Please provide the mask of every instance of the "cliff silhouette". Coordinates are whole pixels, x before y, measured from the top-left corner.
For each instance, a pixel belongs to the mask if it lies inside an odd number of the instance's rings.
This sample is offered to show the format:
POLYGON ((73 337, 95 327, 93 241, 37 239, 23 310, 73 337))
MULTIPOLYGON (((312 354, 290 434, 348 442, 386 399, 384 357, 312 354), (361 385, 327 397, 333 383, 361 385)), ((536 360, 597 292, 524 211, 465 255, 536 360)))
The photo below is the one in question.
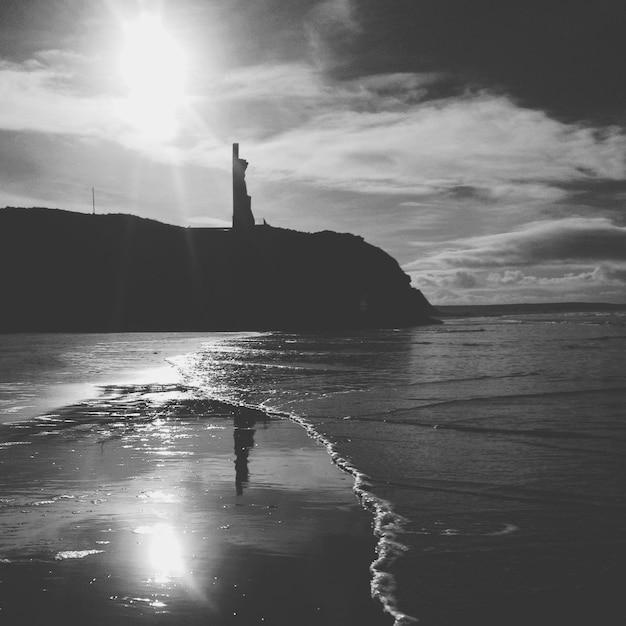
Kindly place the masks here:
POLYGON ((125 214, 94 215, 42 208, 0 208, 0 332, 70 332, 307 329, 336 329, 405 326, 436 323, 434 310, 420 291, 410 287, 409 278, 391 256, 356 236, 331 232, 306 233, 263 225, 240 231, 233 229, 184 228, 125 214))

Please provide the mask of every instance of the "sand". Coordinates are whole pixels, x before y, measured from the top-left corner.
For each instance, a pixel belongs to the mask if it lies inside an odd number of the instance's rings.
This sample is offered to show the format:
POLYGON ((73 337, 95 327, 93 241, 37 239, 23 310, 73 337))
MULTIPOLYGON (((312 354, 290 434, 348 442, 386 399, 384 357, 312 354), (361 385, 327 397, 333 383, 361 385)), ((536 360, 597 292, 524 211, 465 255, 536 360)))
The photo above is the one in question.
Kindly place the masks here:
POLYGON ((353 478, 333 465, 326 451, 297 424, 256 411, 198 399, 177 385, 110 387, 104 400, 76 405, 29 422, 1 427, 0 469, 0 623, 9 625, 52 624, 264 624, 375 625, 392 623, 369 593, 369 566, 376 554, 370 514, 362 509, 351 490, 353 478))

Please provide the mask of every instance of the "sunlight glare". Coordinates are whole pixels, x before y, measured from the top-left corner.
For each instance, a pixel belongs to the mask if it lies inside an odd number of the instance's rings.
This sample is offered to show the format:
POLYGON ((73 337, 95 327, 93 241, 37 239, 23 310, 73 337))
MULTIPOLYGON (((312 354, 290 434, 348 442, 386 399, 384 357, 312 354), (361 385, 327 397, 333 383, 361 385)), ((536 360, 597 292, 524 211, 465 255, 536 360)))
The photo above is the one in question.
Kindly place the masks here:
POLYGON ((154 527, 155 531, 151 538, 150 557, 151 563, 156 575, 155 578, 156 582, 167 583, 170 579, 181 575, 184 567, 180 545, 172 527, 164 524, 161 524, 154 527))
POLYGON ((127 118, 136 129, 150 138, 164 140, 171 139, 177 132, 179 123, 178 112, 185 99, 185 86, 186 60, 182 47, 165 29, 160 18, 154 15, 142 14, 138 19, 125 25, 125 42, 121 54, 121 70, 129 92, 125 108, 127 118))
POLYGON ((151 526, 138 528, 133 532, 150 536, 148 552, 148 562, 153 574, 152 580, 158 584, 166 584, 181 576, 184 570, 184 562, 179 541, 173 528, 166 524, 158 524, 151 526))

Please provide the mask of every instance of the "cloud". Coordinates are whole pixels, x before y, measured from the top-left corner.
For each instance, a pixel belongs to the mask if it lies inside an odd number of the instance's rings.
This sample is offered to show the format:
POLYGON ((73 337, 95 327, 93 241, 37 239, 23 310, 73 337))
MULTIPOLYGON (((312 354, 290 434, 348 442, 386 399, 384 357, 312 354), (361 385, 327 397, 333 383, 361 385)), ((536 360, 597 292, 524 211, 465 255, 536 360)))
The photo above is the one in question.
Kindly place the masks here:
POLYGON ((114 131, 116 123, 109 112, 114 104, 110 98, 102 97, 87 98, 71 93, 68 84, 72 76, 48 68, 36 61, 30 61, 20 65, 6 62, 0 62, 0 127, 4 130, 24 130, 44 132, 106 136, 114 131))
POLYGON ((598 270, 599 274, 604 281, 626 285, 626 263, 622 265, 612 265, 606 264, 601 266, 598 270))
POLYGON ((304 102, 309 101, 319 104, 329 96, 325 91, 319 71, 308 65, 301 63, 281 63, 279 64, 263 64, 243 67, 220 76, 216 76, 213 82, 207 99, 212 102, 219 101, 246 101, 254 104, 259 101, 284 102, 297 101, 300 105, 304 102))
MULTIPOLYGON (((612 282, 613 279, 608 278, 604 268, 596 267, 589 271, 577 272, 568 272, 551 277, 526 274, 519 270, 507 270, 500 273, 471 270, 458 270, 417 273, 417 283, 422 286, 462 290, 469 290, 493 288, 513 289, 517 292, 522 287, 546 287, 561 288, 591 282, 612 282)), ((623 282, 619 280, 615 282, 623 282)))
POLYGON ((511 266, 525 266, 541 264, 582 263, 597 262, 626 262, 626 227, 615 225, 610 219, 601 217, 593 218, 574 217, 562 219, 532 222, 515 231, 486 236, 472 238, 452 243, 457 249, 449 249, 438 253, 427 259, 408 265, 408 269, 425 264, 435 267, 492 268, 511 266))
MULTIPOLYGON (((482 93, 438 100, 425 100, 429 88, 440 79, 436 74, 396 73, 363 77, 345 81, 334 80, 312 66, 302 63, 249 66, 234 70, 214 79, 208 92, 195 95, 187 115, 180 118, 186 143, 154 143, 141 136, 124 113, 124 100, 118 95, 84 94, 72 83, 71 56, 52 52, 39 58, 51 62, 62 57, 58 67, 34 61, 19 65, 5 62, 0 63, 0 128, 91 137, 112 141, 156 159, 208 163, 215 146, 227 146, 236 132, 256 166, 255 175, 269 180, 298 181, 351 192, 444 196, 456 201, 471 197, 486 202, 527 200, 553 202, 567 196, 566 184, 582 180, 623 180, 626 176, 626 137, 615 128, 596 129, 557 121, 538 111, 523 109, 504 96, 482 93), (203 115, 212 115, 206 125, 190 123, 203 115)), ((344 28, 352 28, 350 3, 335 2, 318 4, 319 13, 338 22, 344 28)))
POLYGON ((623 302, 626 282, 626 264, 619 266, 603 265, 592 267, 588 270, 576 272, 567 271, 548 276, 543 276, 518 270, 508 270, 501 272, 490 272, 482 270, 448 270, 424 272, 417 272, 414 277, 414 284, 425 292, 428 298, 435 304, 473 304, 560 301, 572 301, 623 302))
POLYGON ((491 273, 486 276, 486 282, 495 286, 532 286, 536 285, 558 287, 568 286, 574 283, 577 284, 595 281, 603 281, 605 277, 603 270, 598 266, 592 270, 578 273, 570 272, 557 276, 550 277, 542 276, 528 275, 518 270, 513 271, 507 270, 501 274, 499 273, 491 273))
POLYGON ((626 228, 617 225, 607 218, 591 218, 574 217, 530 223, 511 232, 447 242, 448 250, 435 253, 403 266, 416 286, 422 288, 433 302, 446 303, 542 301, 540 300, 623 302, 626 282, 626 228))
POLYGON ((361 28, 356 16, 353 0, 324 0, 316 5, 311 11, 309 15, 309 22, 314 24, 320 29, 331 29, 339 32, 342 34, 360 32, 361 28))
POLYGON ((357 19, 353 0, 324 0, 315 5, 308 14, 305 23, 305 31, 312 57, 317 66, 327 69, 348 62, 346 56, 349 44, 354 36, 362 30, 357 19))
POLYGON ((620 180, 626 176, 626 138, 616 130, 609 130, 601 137, 591 128, 561 123, 538 111, 520 109, 504 96, 484 95, 390 107, 380 106, 389 95, 381 96, 365 81, 360 92, 350 91, 347 85, 338 85, 319 98, 319 112, 311 115, 300 124, 264 139, 254 149, 263 165, 261 172, 268 176, 304 180, 327 186, 355 191, 395 194, 435 194, 473 187, 476 193, 492 200, 512 197, 537 197, 552 201, 568 195, 559 185, 573 180, 598 178, 620 180), (359 106, 368 98, 370 111, 359 106))
MULTIPOLYGON (((76 86, 72 72, 68 69, 51 68, 36 60, 30 60, 21 64, 0 61, 0 130, 37 132, 48 134, 74 136, 81 139, 94 139, 112 142, 150 156, 155 161, 179 162, 181 155, 176 146, 156 141, 146 136, 135 127, 129 114, 129 102, 119 95, 85 94, 76 86)), ((65 62, 72 56, 63 55, 65 62)))
POLYGON ((501 274, 495 272, 490 274, 487 278, 488 281, 496 284, 507 285, 511 285, 518 284, 524 281, 525 277, 524 273, 519 270, 507 270, 501 274))
POLYGON ((465 270, 456 270, 451 272, 433 273, 425 273, 419 276, 418 282, 420 286, 424 286, 444 288, 465 289, 471 289, 480 285, 480 277, 472 273, 465 270))

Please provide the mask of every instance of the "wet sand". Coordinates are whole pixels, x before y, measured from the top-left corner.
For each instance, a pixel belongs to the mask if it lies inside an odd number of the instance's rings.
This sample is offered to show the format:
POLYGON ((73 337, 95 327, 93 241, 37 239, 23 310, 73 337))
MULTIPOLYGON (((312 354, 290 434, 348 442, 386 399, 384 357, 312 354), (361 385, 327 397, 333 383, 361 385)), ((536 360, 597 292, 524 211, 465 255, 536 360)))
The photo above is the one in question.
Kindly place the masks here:
POLYGON ((56 624, 226 624, 375 625, 392 623, 369 593, 369 566, 376 554, 370 514, 361 508, 351 490, 353 478, 334 466, 325 450, 292 421, 270 417, 258 411, 197 399, 183 388, 174 385, 111 387, 103 400, 73 406, 27 423, 1 426, 0 467, 0 623, 13 625, 56 624))

